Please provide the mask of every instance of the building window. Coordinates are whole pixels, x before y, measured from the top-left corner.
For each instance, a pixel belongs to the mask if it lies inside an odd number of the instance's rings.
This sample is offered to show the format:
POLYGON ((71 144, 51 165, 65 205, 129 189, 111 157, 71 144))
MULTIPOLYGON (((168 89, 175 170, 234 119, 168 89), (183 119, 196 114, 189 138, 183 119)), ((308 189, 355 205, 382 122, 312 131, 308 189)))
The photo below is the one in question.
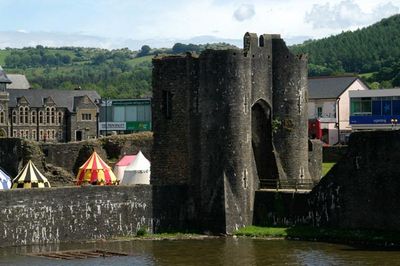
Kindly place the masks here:
POLYGON ((0 114, 0 123, 3 124, 5 123, 5 115, 4 111, 1 111, 0 114))
POLYGON ((55 124, 55 120, 56 116, 55 118, 56 114, 55 111, 55 107, 52 107, 51 110, 51 124, 55 124))
POLYGON ((39 124, 43 124, 44 120, 44 115, 43 111, 39 111, 39 124))
POLYGON ((172 115, 172 93, 169 91, 167 91, 163 90, 162 95, 162 107, 165 118, 170 119, 171 119, 172 115))
POLYGON ((321 107, 317 107, 317 117, 320 118, 322 117, 323 112, 323 108, 321 107))
MULTIPOLYGON (((371 98, 367 97, 369 98, 353 98, 350 100, 351 114, 352 116, 367 115, 371 115, 372 113, 372 109, 371 98)), ((390 116, 391 110, 391 101, 388 101, 386 102, 388 107, 387 110, 390 116)))
POLYGON ((50 124, 50 109, 48 106, 46 109, 46 123, 49 124, 50 124))
POLYGON ((62 112, 58 112, 58 118, 57 118, 59 126, 60 125, 62 125, 62 120, 63 116, 62 112))
POLYGON ((63 134, 62 130, 59 130, 58 132, 58 136, 57 136, 59 141, 63 140, 63 134))
POLYGON ((39 133, 40 140, 44 140, 44 131, 42 130, 40 130, 39 133))
POLYGON ((29 107, 26 106, 24 109, 24 123, 27 124, 29 123, 29 107))
POLYGON ((17 137, 17 130, 13 130, 13 137, 17 137))
POLYGON ((82 121, 91 121, 92 120, 91 115, 90 113, 83 113, 82 116, 82 121))
POLYGON ((36 130, 32 130, 32 139, 35 140, 37 139, 36 130))
POLYGON ((13 124, 17 124, 17 113, 14 109, 12 112, 12 122, 13 124))
POLYGON ((19 122, 20 124, 24 123, 24 109, 25 108, 21 107, 19 109, 19 122))
POLYGON ((31 114, 31 122, 32 124, 36 124, 36 111, 32 111, 31 114))

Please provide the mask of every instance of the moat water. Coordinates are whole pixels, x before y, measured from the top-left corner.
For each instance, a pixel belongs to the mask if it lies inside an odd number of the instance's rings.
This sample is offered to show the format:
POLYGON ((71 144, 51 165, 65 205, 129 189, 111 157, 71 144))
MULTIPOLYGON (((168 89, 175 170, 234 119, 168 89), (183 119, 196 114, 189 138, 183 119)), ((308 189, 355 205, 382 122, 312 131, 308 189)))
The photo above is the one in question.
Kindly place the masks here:
POLYGON ((400 250, 376 249, 363 248, 346 245, 312 242, 277 240, 268 240, 244 238, 217 238, 219 239, 195 240, 158 240, 128 241, 82 244, 66 244, 39 246, 32 246, 13 248, 0 248, 0 265, 111 265, 230 265, 350 265, 400 265, 400 250), (28 253, 53 251, 74 250, 78 249, 100 249, 128 253, 129 256, 119 257, 97 258, 78 260, 60 260, 29 256, 28 253))

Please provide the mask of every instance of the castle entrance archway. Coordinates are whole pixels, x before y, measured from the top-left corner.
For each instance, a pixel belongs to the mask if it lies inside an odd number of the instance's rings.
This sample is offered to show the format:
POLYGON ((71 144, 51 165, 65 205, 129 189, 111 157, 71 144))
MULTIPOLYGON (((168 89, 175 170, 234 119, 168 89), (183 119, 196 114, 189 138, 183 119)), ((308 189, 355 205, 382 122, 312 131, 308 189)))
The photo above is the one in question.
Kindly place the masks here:
POLYGON ((252 120, 252 146, 256 168, 261 188, 276 188, 278 179, 278 174, 275 157, 273 152, 272 135, 272 122, 271 107, 263 100, 258 100, 252 107, 251 122, 252 120))

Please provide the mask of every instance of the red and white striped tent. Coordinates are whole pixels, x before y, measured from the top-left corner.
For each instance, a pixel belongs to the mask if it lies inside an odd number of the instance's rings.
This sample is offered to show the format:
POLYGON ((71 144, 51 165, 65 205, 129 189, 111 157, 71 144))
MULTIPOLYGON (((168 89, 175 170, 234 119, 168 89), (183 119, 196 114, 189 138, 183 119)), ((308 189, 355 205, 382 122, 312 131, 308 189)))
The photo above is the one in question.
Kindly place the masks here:
POLYGON ((100 185, 117 185, 117 179, 113 172, 112 172, 110 167, 104 162, 96 152, 93 152, 89 159, 80 167, 77 176, 77 185, 85 184, 100 185))

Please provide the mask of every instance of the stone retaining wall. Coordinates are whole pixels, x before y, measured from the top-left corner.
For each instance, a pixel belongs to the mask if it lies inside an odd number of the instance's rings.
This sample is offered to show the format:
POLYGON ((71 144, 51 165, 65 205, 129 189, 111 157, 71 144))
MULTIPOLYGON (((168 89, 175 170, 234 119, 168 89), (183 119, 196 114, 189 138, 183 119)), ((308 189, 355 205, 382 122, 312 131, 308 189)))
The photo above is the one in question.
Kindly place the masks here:
POLYGON ((152 230, 153 224, 152 188, 149 184, 129 187, 120 186, 116 187, 112 186, 102 187, 96 186, 32 189, 0 191, 0 246, 6 246, 53 243, 69 241, 79 241, 95 239, 105 239, 114 237, 135 235, 138 229, 145 228, 152 230))

